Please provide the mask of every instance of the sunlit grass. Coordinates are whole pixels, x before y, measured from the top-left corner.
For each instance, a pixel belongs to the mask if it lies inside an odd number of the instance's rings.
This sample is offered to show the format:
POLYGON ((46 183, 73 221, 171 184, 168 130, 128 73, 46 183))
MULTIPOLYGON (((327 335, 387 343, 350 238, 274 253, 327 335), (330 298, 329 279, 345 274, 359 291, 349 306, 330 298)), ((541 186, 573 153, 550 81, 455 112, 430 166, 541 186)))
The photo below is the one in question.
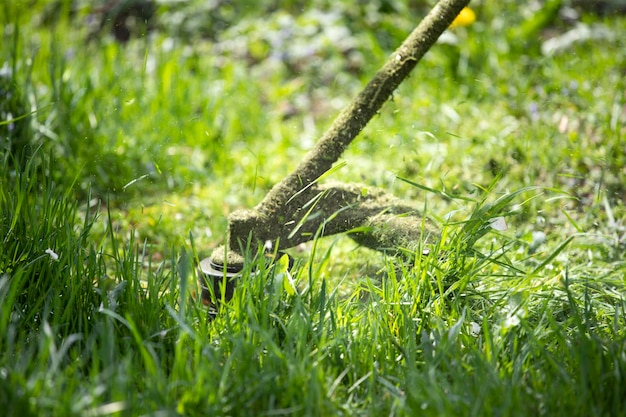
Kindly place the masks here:
MULTIPOLYGON (((213 317, 199 300, 195 265, 225 240, 226 218, 232 210, 257 204, 271 186, 291 171, 326 126, 412 25, 420 9, 399 5, 395 14, 339 4, 323 13, 308 12, 289 20, 285 12, 255 16, 254 8, 240 9, 242 21, 216 39, 180 38, 186 28, 160 30, 122 46, 106 35, 87 44, 87 8, 78 7, 75 18, 44 23, 47 9, 12 1, 0 6, 3 42, 0 67, 21 93, 21 104, 3 99, 2 117, 29 115, 29 159, 16 160, 3 141, 0 181, 0 401, 7 416, 114 415, 430 415, 623 415, 626 355, 624 286, 626 238, 624 134, 624 18, 585 17, 616 35, 574 44, 564 53, 541 55, 541 36, 519 39, 520 26, 532 31, 540 13, 512 2, 476 5, 476 22, 454 31, 454 42, 437 45, 344 155, 345 165, 333 173, 334 179, 376 185, 423 208, 442 233, 430 252, 400 259, 359 247, 346 236, 326 237, 290 250, 296 261, 290 272, 296 289, 288 292, 268 259, 249 259, 232 298, 213 317), (280 60, 270 54, 268 38, 285 52, 280 60), (311 55, 297 55, 301 44, 312 46, 311 55), (333 32, 349 38, 333 44, 333 32), (508 227, 491 226, 501 216, 508 227)), ((230 16, 222 10, 211 17, 221 24, 230 16)), ((16 125, 0 119, 0 133, 16 125)), ((561 21, 553 29, 560 33, 569 28, 561 21)), ((69 2, 61 1, 59 10, 69 10, 69 2)))

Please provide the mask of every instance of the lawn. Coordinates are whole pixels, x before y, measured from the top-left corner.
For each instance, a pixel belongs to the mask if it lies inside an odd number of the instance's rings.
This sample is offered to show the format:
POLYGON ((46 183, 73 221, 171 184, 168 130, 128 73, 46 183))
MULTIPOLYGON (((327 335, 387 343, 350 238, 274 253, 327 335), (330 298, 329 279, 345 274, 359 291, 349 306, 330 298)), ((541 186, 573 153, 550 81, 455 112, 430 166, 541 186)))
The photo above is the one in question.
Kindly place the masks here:
POLYGON ((38 2, 16 0, 0 4, 0 158, 0 402, 5 416, 329 416, 333 415, 402 416, 555 416, 626 415, 626 16, 620 2, 532 1, 470 2, 476 20, 449 29, 354 141, 324 181, 341 181, 377 187, 417 208, 440 231, 428 250, 398 256, 361 247, 345 234, 317 237, 288 251, 294 262, 249 255, 232 297, 214 314, 200 300, 196 265, 227 240, 228 214, 257 205, 271 188, 294 169, 339 114, 429 10, 432 1, 325 1, 247 2, 159 1, 115 27, 116 9, 81 0, 38 2))

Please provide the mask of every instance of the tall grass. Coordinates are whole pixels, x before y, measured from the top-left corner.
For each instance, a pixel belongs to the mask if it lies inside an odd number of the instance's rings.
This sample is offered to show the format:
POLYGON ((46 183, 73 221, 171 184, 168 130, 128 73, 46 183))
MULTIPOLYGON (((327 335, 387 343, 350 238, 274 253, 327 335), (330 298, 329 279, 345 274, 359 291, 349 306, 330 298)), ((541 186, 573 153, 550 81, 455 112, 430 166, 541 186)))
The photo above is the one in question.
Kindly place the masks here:
MULTIPOLYGON (((172 323, 166 307, 178 308, 176 269, 155 268, 145 262, 143 248, 132 239, 121 245, 113 230, 109 250, 104 250, 104 242, 94 242, 90 234, 95 218, 89 210, 81 211, 83 219, 79 219, 79 207, 70 189, 60 190, 51 180, 47 170, 54 169, 53 158, 36 153, 22 172, 2 172, 4 185, 0 194, 0 202, 3 215, 0 232, 3 238, 0 260, 0 321, 2 356, 1 365, 3 382, 0 396, 9 407, 6 415, 81 414, 93 403, 107 396, 127 392, 117 390, 134 383, 132 375, 118 374, 124 367, 134 365, 132 349, 145 354, 143 342, 157 337, 160 342, 149 350, 167 358, 170 347, 168 331, 172 323), (108 384, 107 374, 112 374, 119 385, 112 390, 102 390, 102 384, 108 384), (80 382, 95 377, 93 387, 80 382), (32 168, 42 166, 43 172, 33 173, 32 168), (59 387, 65 387, 64 395, 59 392, 59 387)), ((146 368, 151 364, 146 356, 146 368)))
MULTIPOLYGON (((346 154, 346 163, 334 176, 377 184, 408 200, 418 200, 441 228, 441 236, 429 253, 418 253, 409 261, 357 248, 346 237, 322 238, 292 252, 297 261, 289 271, 296 288, 283 285, 287 271, 263 258, 249 258, 232 299, 212 315, 198 300, 195 264, 223 239, 226 215, 234 208, 254 205, 268 188, 291 168, 357 84, 412 23, 411 10, 395 1, 380 9, 340 5, 323 13, 301 13, 289 20, 279 12, 220 32, 221 39, 186 41, 163 31, 119 46, 108 36, 84 45, 85 29, 69 17, 70 1, 62 1, 54 24, 30 18, 45 15, 43 6, 3 2, 1 59, 9 68, 18 102, 2 99, 0 132, 21 120, 30 148, 25 159, 3 141, 0 182, 0 403, 6 416, 205 415, 346 415, 435 416, 534 415, 557 416, 624 415, 626 352, 624 287, 623 120, 623 36, 571 47, 571 54, 541 56, 535 35, 525 50, 515 26, 532 14, 508 16, 521 6, 512 2, 480 4, 477 25, 454 32, 457 44, 435 49, 346 154), (285 20, 296 30, 287 41, 291 47, 322 39, 312 56, 270 60, 263 42, 282 33, 285 20), (327 41, 334 30, 345 28, 352 44, 348 52, 327 41), (492 220, 504 216, 510 230, 493 230, 492 220), (244 40, 243 52, 223 50, 244 40), (324 31, 324 19, 333 20, 332 30, 324 31), (346 62, 360 62, 363 68, 346 67, 346 62)), ((618 34, 624 33, 624 19, 595 20, 618 34)), ((173 7, 207 7, 193 3, 173 7)))
MULTIPOLYGON (((384 278, 369 277, 349 295, 340 297, 327 279, 324 266, 334 261, 332 247, 313 252, 291 271, 298 290, 290 293, 277 283, 279 272, 263 259, 251 260, 236 289, 232 301, 222 306, 214 320, 193 296, 193 257, 174 250, 160 265, 150 265, 143 244, 132 237, 122 242, 110 220, 106 244, 87 239, 94 220, 89 214, 77 223, 77 204, 41 176, 40 184, 26 181, 27 171, 15 178, 11 192, 2 192, 4 220, 3 274, 0 280, 1 396, 9 415, 136 415, 152 413, 167 415, 386 414, 397 415, 482 415, 486 413, 536 415, 619 414, 623 408, 624 303, 593 282, 563 269, 560 285, 550 285, 543 278, 548 262, 527 274, 496 246, 483 258, 461 246, 453 230, 444 233, 438 249, 410 264, 389 257, 383 265, 384 278), (454 286, 444 285, 454 275, 454 286), (50 247, 59 259, 45 252, 50 247)), ((488 208, 502 210, 511 200, 507 196, 488 208)), ((477 205, 469 219, 481 217, 487 209, 477 205)), ((516 241, 504 234, 503 248, 516 241)), ((42 165, 52 168, 47 158, 38 154, 42 165)), ((557 259, 559 251, 545 258, 557 259)))

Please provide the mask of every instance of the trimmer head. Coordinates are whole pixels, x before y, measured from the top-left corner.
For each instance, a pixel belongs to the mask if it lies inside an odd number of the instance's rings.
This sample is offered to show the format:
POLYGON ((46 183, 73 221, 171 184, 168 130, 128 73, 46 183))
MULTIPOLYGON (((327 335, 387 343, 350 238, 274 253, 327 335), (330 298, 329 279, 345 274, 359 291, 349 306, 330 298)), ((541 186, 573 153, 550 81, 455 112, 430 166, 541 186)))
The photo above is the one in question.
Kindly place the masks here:
POLYGON ((209 306, 214 306, 213 299, 219 302, 223 297, 226 302, 232 298, 235 283, 243 269, 244 260, 242 256, 230 250, 226 250, 223 246, 216 249, 211 256, 202 260, 198 266, 198 280, 200 285, 202 304, 209 306), (212 292, 215 298, 213 298, 211 292, 212 292))

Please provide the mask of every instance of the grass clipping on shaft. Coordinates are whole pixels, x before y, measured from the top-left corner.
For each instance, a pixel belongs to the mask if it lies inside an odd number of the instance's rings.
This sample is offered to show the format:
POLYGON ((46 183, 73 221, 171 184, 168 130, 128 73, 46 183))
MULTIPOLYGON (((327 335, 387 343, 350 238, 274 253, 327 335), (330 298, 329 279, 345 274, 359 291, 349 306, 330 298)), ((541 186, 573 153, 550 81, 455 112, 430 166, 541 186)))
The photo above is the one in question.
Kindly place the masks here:
POLYGON ((389 210, 381 203, 388 198, 381 196, 381 201, 375 205, 379 210, 374 213, 348 190, 349 185, 337 186, 333 189, 322 189, 316 183, 334 164, 352 141, 362 130, 437 40, 470 0, 445 0, 439 2, 393 54, 367 85, 338 116, 316 145, 304 158, 295 171, 273 187, 260 204, 252 210, 236 211, 229 216, 229 245, 231 250, 236 250, 251 237, 253 248, 269 240, 276 247, 286 248, 313 238, 320 226, 324 225, 324 235, 343 232, 359 227, 364 230, 358 235, 367 246, 378 248, 404 246, 414 239, 419 242, 422 222, 413 215, 413 220, 394 220, 383 214, 389 210), (333 218, 334 227, 327 227, 329 218, 333 218), (294 239, 294 229, 300 234, 294 239), (322 221, 311 221, 314 216, 322 221), (373 231, 366 238, 367 230, 373 231), (352 217, 345 217, 349 213, 352 217))

